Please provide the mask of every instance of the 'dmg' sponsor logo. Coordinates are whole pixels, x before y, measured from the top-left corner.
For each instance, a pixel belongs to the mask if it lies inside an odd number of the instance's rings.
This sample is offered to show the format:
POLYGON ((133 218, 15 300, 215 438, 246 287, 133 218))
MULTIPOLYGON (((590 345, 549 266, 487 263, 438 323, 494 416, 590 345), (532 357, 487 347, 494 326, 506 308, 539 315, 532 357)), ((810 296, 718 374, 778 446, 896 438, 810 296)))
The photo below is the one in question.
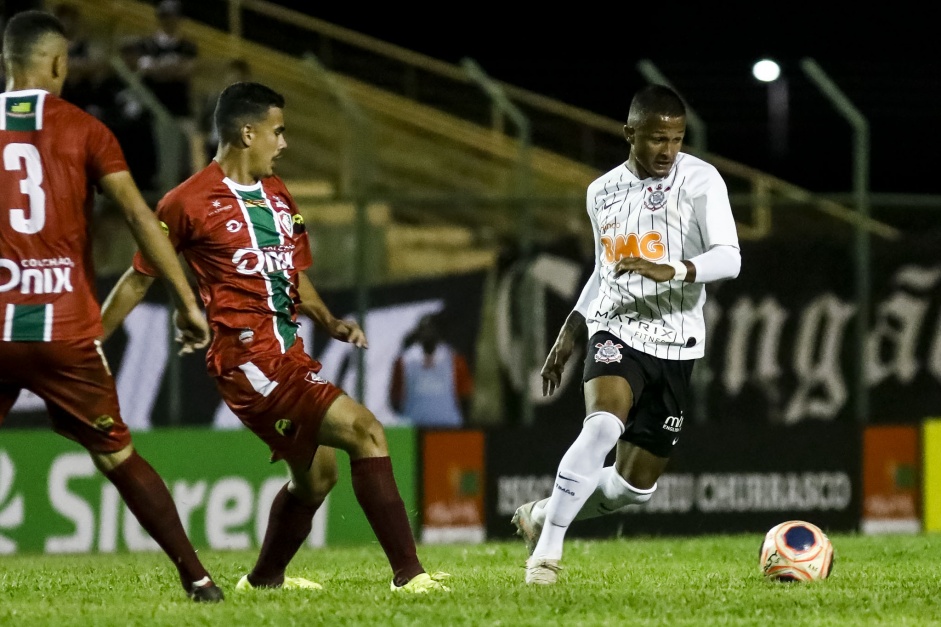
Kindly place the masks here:
POLYGON ((22 262, 22 267, 12 260, 0 258, 0 292, 6 292, 18 288, 22 294, 43 294, 73 292, 73 287, 71 283, 71 266, 64 263, 60 266, 48 267, 59 260, 26 260, 22 262), (47 267, 24 267, 30 265, 47 267))
POLYGON ((293 251, 271 251, 256 249, 248 249, 244 248, 237 250, 233 256, 232 261, 236 266, 236 270, 242 274, 268 274, 293 269, 293 251))
POLYGON ((615 263, 621 259, 630 257, 643 258, 653 261, 662 259, 665 255, 665 246, 661 243, 662 237, 661 232, 651 231, 640 235, 633 233, 613 235, 602 235, 601 242, 604 248, 605 259, 609 263, 615 263))

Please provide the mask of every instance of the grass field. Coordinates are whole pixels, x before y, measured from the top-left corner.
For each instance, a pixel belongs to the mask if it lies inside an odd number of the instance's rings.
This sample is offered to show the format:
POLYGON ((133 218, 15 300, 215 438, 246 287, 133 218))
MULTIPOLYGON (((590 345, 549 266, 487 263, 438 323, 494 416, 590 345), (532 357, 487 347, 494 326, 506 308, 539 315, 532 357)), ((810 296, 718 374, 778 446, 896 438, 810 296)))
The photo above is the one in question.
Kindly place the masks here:
POLYGON ((527 587, 523 582, 524 549, 520 543, 503 542, 478 545, 422 546, 418 549, 427 569, 452 573, 450 594, 420 597, 394 596, 388 589, 390 573, 378 546, 301 551, 287 573, 321 581, 325 590, 313 593, 277 590, 237 593, 233 586, 254 560, 255 552, 203 552, 203 559, 227 594, 225 603, 209 606, 188 602, 163 553, 97 556, 0 556, 0 625, 178 626, 185 625, 257 626, 314 625, 930 625, 941 625, 941 535, 871 537, 833 534, 836 557, 833 573, 827 581, 805 584, 774 584, 762 580, 757 567, 759 535, 568 542, 560 584, 553 587, 527 587))

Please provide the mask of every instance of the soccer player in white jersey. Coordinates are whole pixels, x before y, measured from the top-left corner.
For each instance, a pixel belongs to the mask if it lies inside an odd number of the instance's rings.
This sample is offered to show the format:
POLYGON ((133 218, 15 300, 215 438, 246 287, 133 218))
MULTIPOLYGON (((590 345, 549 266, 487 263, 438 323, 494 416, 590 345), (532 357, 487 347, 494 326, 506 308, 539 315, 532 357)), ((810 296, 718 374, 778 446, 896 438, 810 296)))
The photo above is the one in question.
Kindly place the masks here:
POLYGON ((542 370, 544 395, 550 395, 559 387, 562 371, 586 328, 589 339, 583 378, 586 414, 581 432, 561 460, 551 497, 520 506, 512 519, 531 554, 526 564, 527 584, 553 584, 557 580, 565 534, 572 521, 616 512, 629 505, 648 502, 681 434, 694 360, 704 355, 705 325, 702 312, 707 283, 737 277, 741 263, 739 244, 725 183, 714 166, 681 151, 686 125, 686 108, 679 96, 667 87, 652 84, 635 93, 624 130, 630 149, 628 160, 595 180, 587 190, 587 211, 594 231, 596 267, 553 345, 542 370), (616 464, 604 467, 605 458, 616 445, 616 464))

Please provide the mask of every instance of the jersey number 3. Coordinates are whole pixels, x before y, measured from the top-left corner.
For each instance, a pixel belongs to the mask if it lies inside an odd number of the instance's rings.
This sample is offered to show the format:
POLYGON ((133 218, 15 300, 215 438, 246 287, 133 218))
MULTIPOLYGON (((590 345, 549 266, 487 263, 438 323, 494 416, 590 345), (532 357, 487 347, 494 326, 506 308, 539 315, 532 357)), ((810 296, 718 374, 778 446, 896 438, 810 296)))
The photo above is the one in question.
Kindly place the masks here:
POLYGON ((25 177, 20 182, 20 191, 29 198, 29 211, 19 208, 10 208, 10 222, 14 230, 26 234, 36 234, 43 228, 45 221, 45 193, 41 186, 43 179, 43 171, 39 153, 36 147, 30 144, 20 143, 11 143, 6 146, 3 151, 4 168, 8 171, 16 171, 25 170, 25 177))

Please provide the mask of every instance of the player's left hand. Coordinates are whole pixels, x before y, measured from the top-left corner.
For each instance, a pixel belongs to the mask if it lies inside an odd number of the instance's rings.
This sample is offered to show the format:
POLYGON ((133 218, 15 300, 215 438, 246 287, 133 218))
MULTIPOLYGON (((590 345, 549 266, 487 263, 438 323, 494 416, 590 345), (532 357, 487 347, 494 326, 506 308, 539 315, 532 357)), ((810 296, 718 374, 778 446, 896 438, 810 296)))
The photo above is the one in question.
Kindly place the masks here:
POLYGON ((341 320, 337 319, 332 324, 330 330, 331 337, 354 345, 361 348, 368 348, 368 343, 365 334, 356 322, 348 320, 341 320))
POLYGON ((658 264, 639 257, 626 257, 617 262, 614 273, 616 278, 619 278, 625 274, 635 273, 658 282, 670 281, 676 273, 672 266, 665 264, 658 264))

